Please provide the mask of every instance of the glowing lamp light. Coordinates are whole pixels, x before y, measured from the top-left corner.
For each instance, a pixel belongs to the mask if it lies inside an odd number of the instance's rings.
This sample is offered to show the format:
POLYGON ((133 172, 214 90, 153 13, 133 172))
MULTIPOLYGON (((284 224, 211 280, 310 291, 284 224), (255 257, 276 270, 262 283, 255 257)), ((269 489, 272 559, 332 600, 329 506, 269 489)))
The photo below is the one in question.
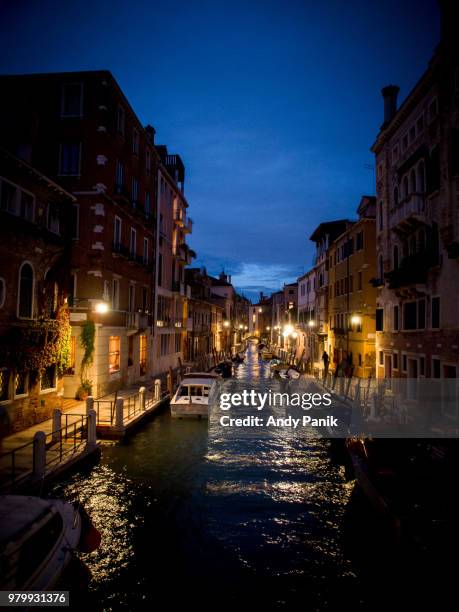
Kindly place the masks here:
POLYGON ((258 312, 261 313, 262 313, 262 308, 259 308, 258 312))
POLYGON ((239 326, 239 329, 243 330, 241 329, 243 329, 243 325, 241 323, 239 326))
POLYGON ((295 339, 298 337, 298 333, 297 332, 293 332, 292 334, 292 338, 295 339))
POLYGON ((351 318, 351 324, 354 325, 359 325, 361 322, 361 317, 357 315, 353 315, 351 318))
POLYGON ((286 337, 293 333, 294 329, 292 325, 287 324, 287 325, 284 326, 283 332, 283 336, 286 337))
POLYGON ((229 323, 226 319, 223 323, 223 325, 226 329, 227 328, 229 327, 229 323))
POLYGON ((267 326, 266 330, 267 328, 267 331, 270 331, 271 327, 270 329, 270 326, 267 326))
POLYGON ((100 314, 104 314, 108 312, 108 304, 105 302, 98 302, 95 307, 95 311, 100 314))
POLYGON ((308 321, 308 326, 312 328, 313 327, 315 326, 315 321, 311 319, 311 320, 308 321))

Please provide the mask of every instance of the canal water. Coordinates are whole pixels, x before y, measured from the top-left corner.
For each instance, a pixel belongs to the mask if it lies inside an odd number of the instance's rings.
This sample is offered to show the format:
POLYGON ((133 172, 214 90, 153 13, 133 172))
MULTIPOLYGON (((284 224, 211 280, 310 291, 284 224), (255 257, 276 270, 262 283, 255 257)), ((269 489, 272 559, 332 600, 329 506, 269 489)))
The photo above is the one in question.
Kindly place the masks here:
MULTIPOLYGON (((102 543, 99 549, 83 558, 92 575, 89 591, 77 605, 96 610, 127 610, 150 609, 161 600, 188 608, 211 609, 253 605, 255 609, 285 610, 300 607, 306 610, 369 609, 366 571, 355 559, 356 529, 349 520, 354 484, 344 478, 344 468, 331 460, 328 440, 305 440, 285 434, 260 440, 222 437, 209 431, 207 421, 173 420, 166 409, 124 442, 104 444, 100 462, 56 485, 50 495, 81 502, 102 534, 102 543)), ((258 358, 256 348, 251 345, 245 363, 238 367, 237 377, 248 382, 269 376, 268 366, 258 358)))

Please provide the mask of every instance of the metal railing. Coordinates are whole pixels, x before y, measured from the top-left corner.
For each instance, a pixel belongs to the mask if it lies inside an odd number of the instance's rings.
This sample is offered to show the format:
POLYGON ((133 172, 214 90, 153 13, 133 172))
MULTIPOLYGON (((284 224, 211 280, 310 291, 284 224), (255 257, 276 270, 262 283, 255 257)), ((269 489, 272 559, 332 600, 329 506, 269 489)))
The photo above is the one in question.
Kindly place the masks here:
POLYGON ((30 441, 0 455, 0 483, 3 485, 8 483, 15 484, 19 477, 35 469, 35 455, 34 450, 35 440, 30 441), (26 459, 26 464, 32 466, 27 469, 21 468, 20 463, 25 463, 23 459, 26 459), (30 450, 30 460, 28 457, 29 452, 23 453, 24 449, 30 450))

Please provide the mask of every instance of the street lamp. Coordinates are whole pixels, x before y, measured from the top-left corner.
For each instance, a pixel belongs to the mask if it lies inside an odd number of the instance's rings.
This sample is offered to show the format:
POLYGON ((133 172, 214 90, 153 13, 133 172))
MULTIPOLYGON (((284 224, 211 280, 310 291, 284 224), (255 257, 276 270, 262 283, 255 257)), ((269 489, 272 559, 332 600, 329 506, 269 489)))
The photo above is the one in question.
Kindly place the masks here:
POLYGON ((95 311, 99 314, 104 314, 108 312, 109 308, 107 303, 105 302, 97 302, 95 306, 95 311))
POLYGON ((361 317, 358 315, 353 315, 351 318, 351 324, 354 325, 360 325, 361 323, 361 317))
POLYGON ((292 325, 288 324, 284 326, 283 332, 283 336, 286 337, 287 337, 294 332, 294 329, 292 325))
POLYGON ((311 319, 311 320, 308 321, 308 326, 311 328, 315 326, 315 321, 311 319))

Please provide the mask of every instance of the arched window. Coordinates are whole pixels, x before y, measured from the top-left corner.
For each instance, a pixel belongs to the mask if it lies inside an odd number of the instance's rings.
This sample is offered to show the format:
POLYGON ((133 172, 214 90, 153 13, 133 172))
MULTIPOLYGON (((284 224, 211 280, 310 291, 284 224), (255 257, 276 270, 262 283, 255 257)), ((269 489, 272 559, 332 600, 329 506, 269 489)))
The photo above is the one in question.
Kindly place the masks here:
POLYGON ((393 268, 396 269, 398 268, 399 262, 399 250, 397 245, 394 245, 393 250, 393 268))
POLYGON ((394 207, 397 207, 398 205, 399 200, 398 187, 395 187, 393 193, 393 201, 394 207))
POLYGON ((402 194, 403 198, 406 198, 408 195, 408 178, 406 175, 403 179, 402 188, 402 194))
POLYGON ((414 169, 412 169, 410 173, 410 193, 416 193, 416 174, 414 169))
POLYGON ((421 194, 425 192, 425 166, 424 161, 420 161, 417 167, 417 182, 418 190, 421 194))
POLYGON ((19 274, 18 301, 18 316, 24 318, 32 318, 33 314, 33 297, 34 275, 32 267, 28 262, 22 264, 19 274))

